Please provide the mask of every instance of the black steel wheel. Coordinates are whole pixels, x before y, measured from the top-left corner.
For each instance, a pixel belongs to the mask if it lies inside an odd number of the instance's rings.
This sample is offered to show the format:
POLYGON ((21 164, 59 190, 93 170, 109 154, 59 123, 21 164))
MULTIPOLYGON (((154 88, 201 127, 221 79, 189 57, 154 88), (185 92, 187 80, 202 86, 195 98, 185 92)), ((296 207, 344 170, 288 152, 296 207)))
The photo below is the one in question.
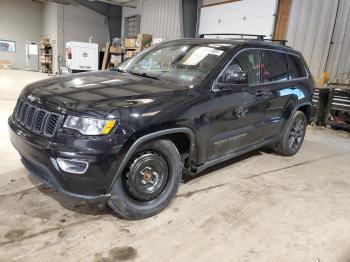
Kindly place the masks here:
POLYGON ((177 191, 181 180, 183 167, 180 155, 176 147, 170 140, 163 139, 151 142, 140 147, 131 159, 124 171, 123 175, 118 176, 112 187, 111 196, 108 202, 110 206, 119 216, 130 219, 140 219, 152 216, 160 212, 171 202, 177 191))
POLYGON ((155 152, 149 151, 141 152, 139 156, 135 158, 133 162, 125 173, 124 177, 124 181, 126 188, 127 192, 135 199, 141 201, 149 201, 157 197, 163 190, 168 180, 169 172, 168 165, 165 158, 155 152))
POLYGON ((274 146, 274 150, 278 153, 286 156, 290 156, 296 154, 299 150, 304 140, 305 135, 306 131, 307 123, 306 117, 304 113, 298 110, 293 116, 284 133, 282 136, 280 141, 274 146))

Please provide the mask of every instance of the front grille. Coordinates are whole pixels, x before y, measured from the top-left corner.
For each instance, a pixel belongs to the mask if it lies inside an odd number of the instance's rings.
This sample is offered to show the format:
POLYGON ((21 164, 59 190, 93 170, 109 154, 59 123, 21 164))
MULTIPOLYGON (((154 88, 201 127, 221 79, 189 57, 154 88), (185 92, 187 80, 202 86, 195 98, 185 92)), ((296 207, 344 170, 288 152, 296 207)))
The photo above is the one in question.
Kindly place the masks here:
POLYGON ((63 118, 63 116, 59 114, 50 112, 39 108, 21 99, 17 103, 14 114, 15 118, 21 125, 27 129, 32 131, 38 134, 41 134, 48 137, 53 137, 58 128, 63 118))

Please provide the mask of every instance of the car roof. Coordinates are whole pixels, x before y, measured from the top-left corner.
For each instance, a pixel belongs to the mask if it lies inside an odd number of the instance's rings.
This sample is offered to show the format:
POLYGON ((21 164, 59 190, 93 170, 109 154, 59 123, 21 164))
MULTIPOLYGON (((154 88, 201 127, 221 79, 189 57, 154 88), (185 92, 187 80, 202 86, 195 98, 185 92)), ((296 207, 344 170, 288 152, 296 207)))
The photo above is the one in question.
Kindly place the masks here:
POLYGON ((286 45, 281 44, 279 41, 264 40, 250 39, 234 39, 226 38, 222 39, 210 38, 185 38, 181 39, 168 41, 168 43, 189 43, 198 44, 202 43, 204 44, 221 43, 225 43, 230 44, 233 46, 237 45, 249 47, 260 48, 264 48, 277 50, 289 53, 292 53, 300 55, 300 53, 292 48, 286 45))

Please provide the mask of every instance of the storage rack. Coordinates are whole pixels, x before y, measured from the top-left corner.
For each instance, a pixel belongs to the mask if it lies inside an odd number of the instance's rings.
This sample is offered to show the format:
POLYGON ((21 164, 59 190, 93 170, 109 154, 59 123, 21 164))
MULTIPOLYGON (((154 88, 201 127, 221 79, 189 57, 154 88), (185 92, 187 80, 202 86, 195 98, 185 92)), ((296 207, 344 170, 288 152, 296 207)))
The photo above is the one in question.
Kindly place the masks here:
POLYGON ((326 87, 322 87, 324 88, 315 88, 314 91, 312 98, 312 107, 311 118, 311 122, 317 125, 325 125, 325 119, 326 111, 328 100, 330 89, 326 87))
POLYGON ((52 74, 52 60, 53 56, 52 51, 52 47, 51 45, 47 45, 40 48, 40 66, 41 72, 45 73, 52 74))
POLYGON ((103 51, 104 51, 104 55, 101 69, 103 70, 116 66, 120 63, 124 61, 124 52, 121 47, 114 47, 110 45, 112 44, 108 42, 106 45, 106 46, 103 51), (114 60, 112 63, 111 59, 113 55, 114 56, 114 60))
POLYGON ((327 126, 346 129, 350 131, 350 86, 346 85, 337 85, 331 84, 330 92, 325 117, 325 123, 327 126))

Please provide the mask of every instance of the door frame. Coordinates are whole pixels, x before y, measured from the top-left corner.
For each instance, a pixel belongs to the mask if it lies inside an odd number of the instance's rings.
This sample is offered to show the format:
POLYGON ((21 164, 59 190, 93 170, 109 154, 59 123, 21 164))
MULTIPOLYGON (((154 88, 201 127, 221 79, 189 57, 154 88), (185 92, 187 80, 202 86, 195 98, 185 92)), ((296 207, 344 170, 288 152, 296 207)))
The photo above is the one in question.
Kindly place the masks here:
POLYGON ((40 67, 40 49, 38 41, 26 40, 26 46, 25 50, 26 50, 25 54, 26 58, 26 71, 33 71, 38 72, 40 67), (29 60, 30 56, 29 51, 28 49, 30 44, 34 44, 37 45, 38 49, 37 60, 38 64, 38 68, 35 70, 29 68, 29 60))

